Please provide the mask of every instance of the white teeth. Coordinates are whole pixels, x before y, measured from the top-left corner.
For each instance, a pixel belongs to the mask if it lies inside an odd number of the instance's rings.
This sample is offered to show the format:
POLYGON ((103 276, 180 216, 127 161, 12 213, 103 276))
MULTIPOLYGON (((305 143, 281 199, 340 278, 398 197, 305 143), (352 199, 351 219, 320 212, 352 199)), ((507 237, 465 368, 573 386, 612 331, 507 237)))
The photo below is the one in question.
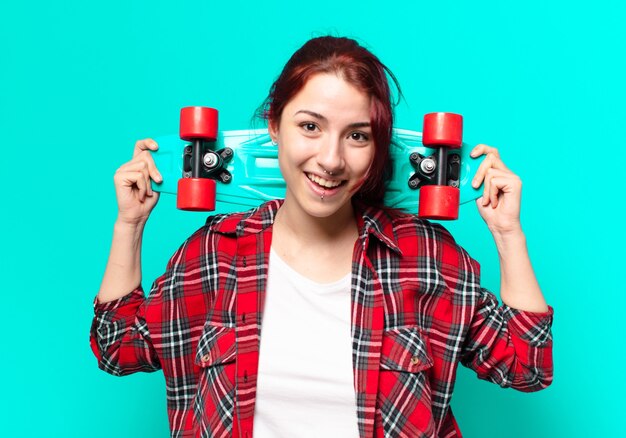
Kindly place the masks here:
POLYGON ((324 187, 329 188, 333 188, 339 186, 341 183, 341 181, 329 181, 317 176, 317 175, 306 173, 307 177, 312 181, 324 187))

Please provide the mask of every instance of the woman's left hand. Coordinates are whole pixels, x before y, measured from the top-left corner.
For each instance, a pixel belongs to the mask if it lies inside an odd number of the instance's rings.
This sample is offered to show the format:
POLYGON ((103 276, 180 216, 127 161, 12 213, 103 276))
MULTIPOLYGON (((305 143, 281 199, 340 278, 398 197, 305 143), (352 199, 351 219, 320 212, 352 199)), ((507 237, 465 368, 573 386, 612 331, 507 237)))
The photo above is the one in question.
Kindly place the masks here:
POLYGON ((485 221, 492 234, 504 235, 521 231, 520 216, 521 194, 522 183, 520 178, 505 166, 497 149, 480 143, 471 152, 471 157, 486 155, 486 157, 479 167, 471 185, 476 188, 483 182, 484 188, 483 196, 476 201, 480 215, 485 221))

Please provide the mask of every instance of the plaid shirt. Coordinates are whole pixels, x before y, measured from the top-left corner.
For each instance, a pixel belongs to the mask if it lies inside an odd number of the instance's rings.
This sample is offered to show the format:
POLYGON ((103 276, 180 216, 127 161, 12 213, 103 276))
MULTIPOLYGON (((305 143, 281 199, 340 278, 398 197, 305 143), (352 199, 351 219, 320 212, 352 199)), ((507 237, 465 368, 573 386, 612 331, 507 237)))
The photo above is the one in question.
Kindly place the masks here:
MULTIPOLYGON (((479 378, 523 391, 544 389, 552 380, 551 308, 546 314, 520 311, 498 303, 494 295, 479 286, 479 267, 441 226, 406 215, 355 204, 360 235, 353 251, 351 309, 354 382, 360 437, 446 437, 461 436, 450 408, 458 362, 475 370, 479 378)), ((168 412, 172 437, 252 437, 260 340, 273 221, 282 201, 276 200, 245 213, 213 216, 179 248, 168 263, 166 273, 156 280, 147 299, 140 288, 115 301, 96 305, 91 333, 91 344, 101 369, 115 375, 162 369, 166 379, 168 412)))

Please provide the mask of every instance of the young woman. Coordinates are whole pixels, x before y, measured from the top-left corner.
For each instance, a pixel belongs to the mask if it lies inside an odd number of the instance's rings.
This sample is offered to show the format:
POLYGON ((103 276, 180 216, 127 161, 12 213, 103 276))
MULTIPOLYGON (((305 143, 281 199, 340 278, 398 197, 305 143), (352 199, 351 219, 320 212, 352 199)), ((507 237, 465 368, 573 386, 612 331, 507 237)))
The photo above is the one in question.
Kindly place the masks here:
POLYGON ((137 141, 133 159, 116 171, 115 182, 119 210, 108 264, 96 302, 91 344, 103 370, 116 375, 162 369, 165 375, 171 436, 236 437, 380 437, 461 436, 450 407, 458 362, 475 370, 480 378, 526 392, 546 388, 552 380, 551 333, 552 308, 547 307, 532 270, 519 220, 521 180, 504 165, 496 149, 479 144, 472 156, 487 155, 473 183, 485 188, 477 207, 495 238, 501 264, 501 307, 492 293, 480 287, 479 266, 441 226, 382 207, 392 125, 392 107, 387 77, 394 77, 374 55, 349 38, 321 37, 309 41, 293 55, 271 89, 263 110, 272 139, 278 144, 280 168, 287 186, 285 199, 266 203, 246 213, 213 216, 177 250, 146 299, 141 288, 141 245, 143 228, 159 197, 150 190, 150 179, 161 180, 148 151, 159 147, 151 139, 137 141))

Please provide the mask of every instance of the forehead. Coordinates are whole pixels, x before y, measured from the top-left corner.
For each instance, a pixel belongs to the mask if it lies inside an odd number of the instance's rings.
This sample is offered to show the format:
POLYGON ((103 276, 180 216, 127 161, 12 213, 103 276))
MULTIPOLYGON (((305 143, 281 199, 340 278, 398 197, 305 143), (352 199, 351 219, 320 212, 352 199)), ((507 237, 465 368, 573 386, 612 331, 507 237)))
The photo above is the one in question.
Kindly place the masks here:
POLYGON ((369 120, 370 108, 371 101, 370 96, 346 81, 341 77, 335 74, 322 73, 315 75, 308 79, 304 86, 288 103, 285 108, 288 116, 293 116, 297 111, 304 110, 313 111, 325 116, 341 116, 349 118, 364 118, 365 122, 369 120))

